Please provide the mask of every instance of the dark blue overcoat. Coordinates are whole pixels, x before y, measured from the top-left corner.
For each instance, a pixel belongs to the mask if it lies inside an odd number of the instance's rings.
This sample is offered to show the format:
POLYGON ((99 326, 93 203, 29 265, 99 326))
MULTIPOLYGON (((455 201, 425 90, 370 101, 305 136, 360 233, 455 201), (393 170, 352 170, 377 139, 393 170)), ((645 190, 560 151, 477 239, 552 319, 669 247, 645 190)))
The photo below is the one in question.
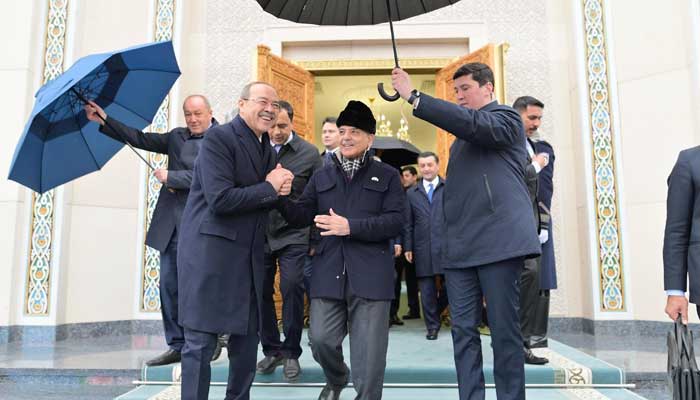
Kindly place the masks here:
POLYGON ((443 206, 442 207, 445 182, 441 177, 437 186, 434 190, 432 202, 428 201, 428 196, 421 180, 415 185, 407 190, 408 205, 407 210, 407 223, 404 247, 404 251, 412 251, 417 277, 427 277, 442 273, 441 258, 442 245, 444 233, 443 206))
POLYGON ((248 331, 250 303, 255 297, 260 311, 264 270, 263 257, 267 217, 272 205, 277 201, 277 194, 271 184, 265 181, 266 174, 275 167, 268 135, 263 133, 261 142, 238 115, 231 123, 211 128, 207 131, 195 164, 193 181, 182 219, 178 247, 179 322, 185 327, 206 332, 245 335, 248 331))
POLYGON ((310 297, 315 298, 344 299, 345 279, 349 279, 349 287, 354 295, 371 300, 391 300, 394 296, 394 262, 392 240, 400 234, 404 224, 406 198, 396 169, 369 157, 364 164, 349 181, 337 160, 319 170, 313 175, 300 199, 296 202, 283 197, 279 204, 280 211, 290 225, 303 226, 312 224, 314 217, 319 214, 328 214, 331 208, 338 214, 349 219, 350 236, 323 236, 312 260, 312 274, 310 284, 310 297))
POLYGON ((524 167, 528 156, 525 144, 525 136, 520 115, 511 107, 498 104, 495 100, 478 110, 467 109, 453 103, 422 94, 414 115, 453 134, 456 138, 451 147, 443 200, 445 219, 445 239, 443 243, 443 268, 469 268, 520 257, 537 257, 542 251, 537 235, 537 227, 524 177, 524 167))

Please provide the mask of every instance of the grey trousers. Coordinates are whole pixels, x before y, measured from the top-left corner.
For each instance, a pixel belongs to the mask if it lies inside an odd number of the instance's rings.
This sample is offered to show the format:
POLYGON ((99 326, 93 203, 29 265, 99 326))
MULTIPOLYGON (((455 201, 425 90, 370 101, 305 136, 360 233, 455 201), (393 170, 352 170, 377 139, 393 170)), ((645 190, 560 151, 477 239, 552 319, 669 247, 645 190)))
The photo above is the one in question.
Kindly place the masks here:
POLYGON ((328 383, 335 386, 343 386, 347 384, 349 370, 344 361, 342 343, 349 330, 350 338, 350 358, 352 370, 352 379, 357 395, 356 400, 381 400, 386 361, 388 342, 390 300, 380 301, 366 299, 347 294, 350 290, 346 287, 346 300, 312 298, 310 308, 310 333, 313 338, 312 345, 312 353, 314 358, 322 367, 328 383))

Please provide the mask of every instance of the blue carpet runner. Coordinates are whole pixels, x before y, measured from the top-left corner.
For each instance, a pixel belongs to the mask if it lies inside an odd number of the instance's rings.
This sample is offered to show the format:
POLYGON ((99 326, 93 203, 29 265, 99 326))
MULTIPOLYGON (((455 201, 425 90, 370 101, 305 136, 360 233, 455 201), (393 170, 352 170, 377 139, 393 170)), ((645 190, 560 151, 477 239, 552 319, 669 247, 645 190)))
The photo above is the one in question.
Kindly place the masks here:
MULTIPOLYGON (((391 330, 385 377, 385 383, 435 384, 456 383, 452 344, 449 330, 443 329, 437 341, 426 341, 422 329, 405 327, 391 330)), ((526 365, 526 384, 559 384, 580 385, 625 384, 624 372, 619 368, 558 342, 550 340, 548 349, 534 349, 537 355, 549 358, 550 363, 543 366, 526 365)), ((172 384, 180 380, 180 364, 142 369, 142 380, 158 385, 144 385, 116 399, 122 400, 162 400, 179 399, 179 386, 172 384)), ((557 400, 573 400, 578 399, 597 400, 640 399, 642 398, 624 389, 594 389, 528 388, 528 399, 557 400)), ((434 399, 458 399, 457 389, 435 388, 384 388, 383 399, 425 400, 434 399)), ((320 391, 320 387, 253 387, 251 398, 257 400, 294 399, 315 399, 320 391)), ((299 360, 303 371, 298 383, 325 383, 321 369, 314 360, 304 338, 304 352, 299 360)), ((493 383, 493 361, 490 337, 482 336, 485 381, 488 385, 493 383)), ((225 351, 221 358, 212 364, 212 382, 225 384, 228 373, 228 362, 225 351)), ((272 375, 256 375, 255 381, 262 383, 284 383, 280 366, 272 375)), ((212 386, 210 399, 224 399, 225 386, 212 386)), ((353 399, 355 392, 351 387, 343 391, 342 399, 353 399)), ((487 399, 495 399, 495 389, 487 389, 487 399)), ((349 349, 347 339, 344 344, 344 353, 349 363, 349 349)))

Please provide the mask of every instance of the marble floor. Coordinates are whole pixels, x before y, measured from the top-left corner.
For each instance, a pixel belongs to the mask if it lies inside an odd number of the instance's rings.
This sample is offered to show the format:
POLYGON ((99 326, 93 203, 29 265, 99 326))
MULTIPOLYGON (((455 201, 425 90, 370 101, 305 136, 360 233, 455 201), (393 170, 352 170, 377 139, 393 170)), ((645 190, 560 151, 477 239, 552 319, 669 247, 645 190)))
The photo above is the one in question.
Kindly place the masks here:
MULTIPOLYGON (((160 353, 165 347, 162 337, 145 335, 124 335, 120 336, 106 336, 88 339, 71 339, 50 344, 13 342, 0 345, 0 398, 22 400, 41 398, 55 400, 80 399, 111 399, 133 388, 132 381, 139 379, 141 367, 144 361, 160 353)), ((639 385, 634 391, 647 399, 665 399, 669 397, 665 388, 666 348, 665 337, 627 335, 623 337, 612 335, 594 335, 570 332, 554 332, 552 338, 624 369, 629 383, 639 385)), ((422 328, 422 321, 407 321, 405 326, 391 328, 395 330, 415 330, 419 335, 422 328)))

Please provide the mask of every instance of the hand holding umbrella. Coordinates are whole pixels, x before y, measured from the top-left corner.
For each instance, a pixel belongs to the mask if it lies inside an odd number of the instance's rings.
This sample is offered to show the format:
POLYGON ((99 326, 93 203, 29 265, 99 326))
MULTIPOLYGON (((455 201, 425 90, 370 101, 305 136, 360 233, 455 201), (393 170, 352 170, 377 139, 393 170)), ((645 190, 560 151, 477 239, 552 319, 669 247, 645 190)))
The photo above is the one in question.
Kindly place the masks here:
POLYGON ((397 92, 400 97, 406 100, 410 97, 411 91, 414 89, 411 82, 410 77, 407 72, 399 68, 393 68, 391 77, 392 81, 392 85, 397 92))
MULTIPOLYGON (((110 126, 107 120, 107 115, 103 109, 98 105, 94 102, 83 97, 83 96, 76 92, 76 94, 84 104, 84 108, 86 113, 86 117, 92 122, 96 122, 103 126, 106 125, 114 132, 118 132, 119 131, 110 126)), ((140 153, 136 151, 132 145, 125 140, 124 142, 140 159, 144 161, 151 170, 155 170, 151 163, 144 158, 140 153)), ((163 182, 160 178, 158 179, 163 182)))

